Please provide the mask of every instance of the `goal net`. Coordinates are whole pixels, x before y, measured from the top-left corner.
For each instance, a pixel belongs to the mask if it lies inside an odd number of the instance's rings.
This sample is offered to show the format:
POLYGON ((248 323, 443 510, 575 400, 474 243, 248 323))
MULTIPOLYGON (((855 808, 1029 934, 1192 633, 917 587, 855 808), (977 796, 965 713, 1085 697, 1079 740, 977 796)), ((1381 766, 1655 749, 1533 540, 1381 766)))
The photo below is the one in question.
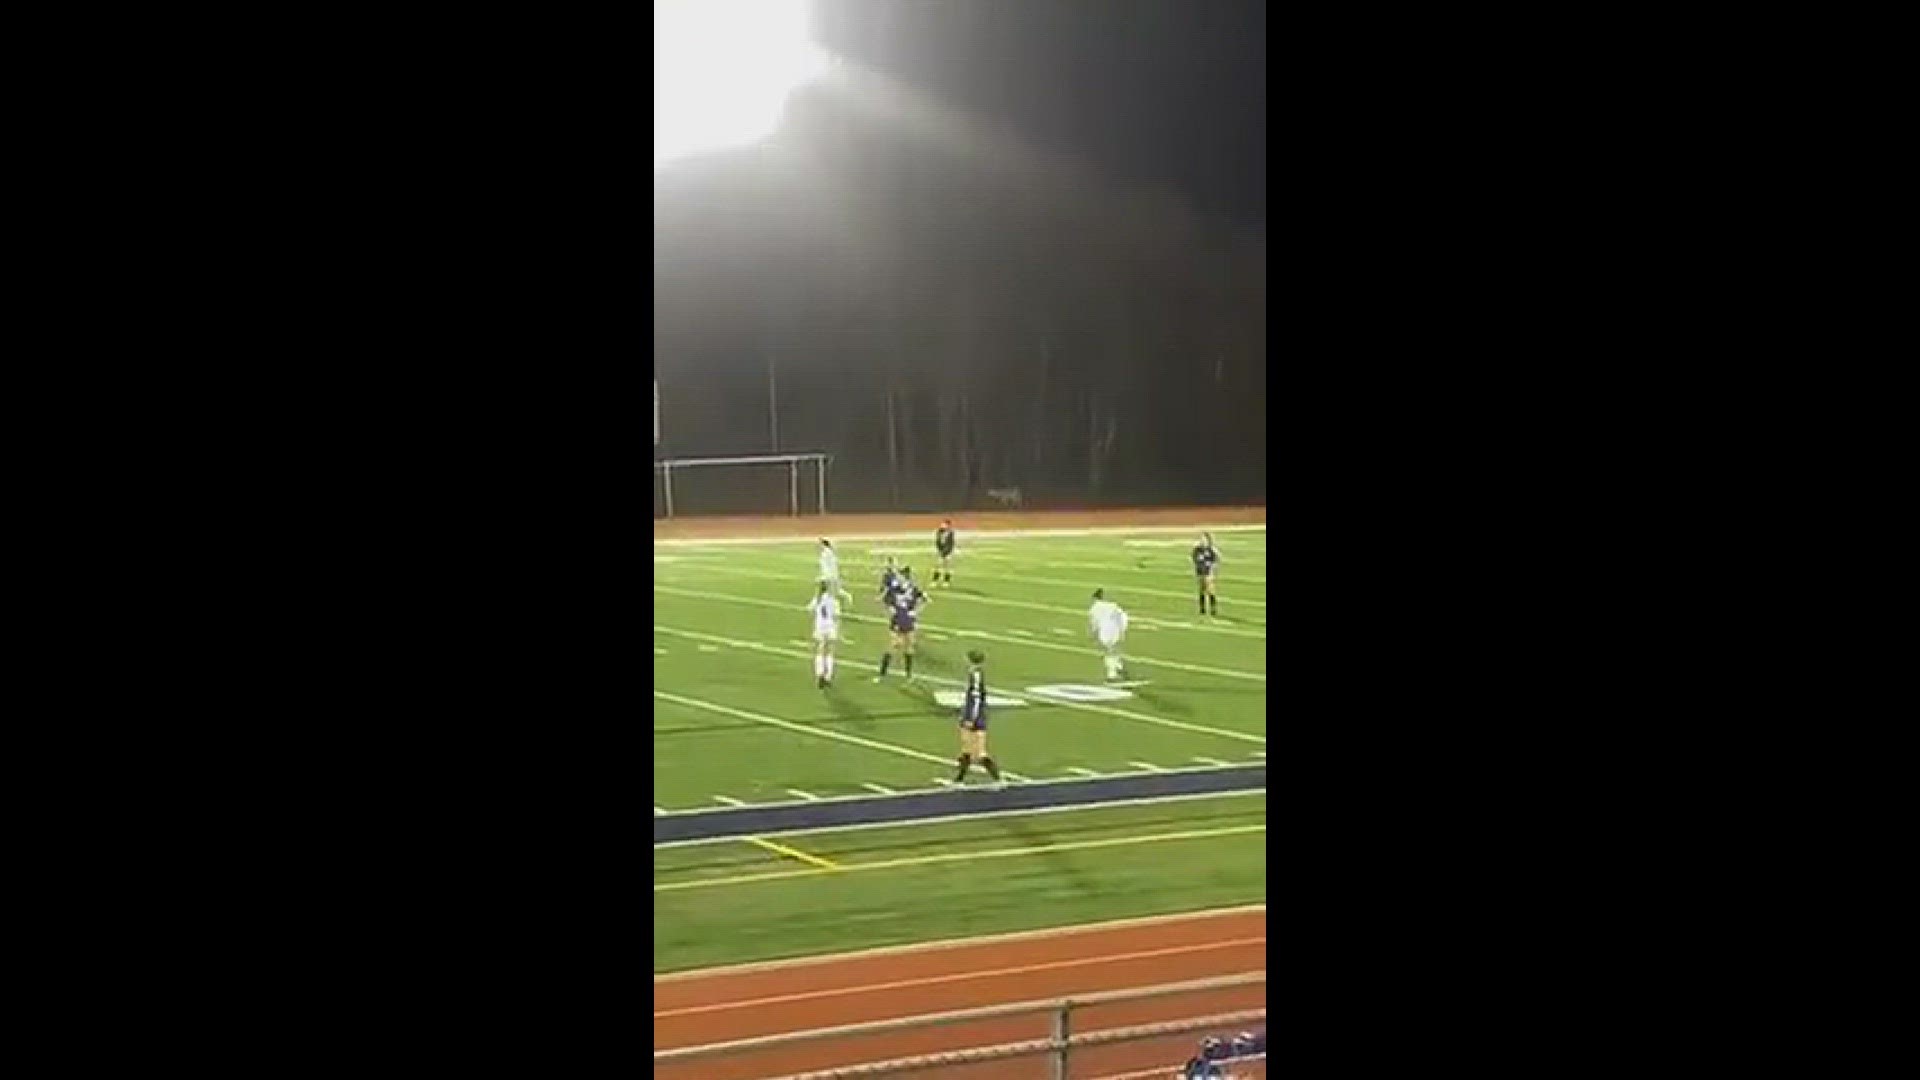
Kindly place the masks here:
POLYGON ((655 461, 653 471, 655 518, 708 515, 793 515, 826 513, 829 455, 816 453, 718 458, 698 458, 655 461))

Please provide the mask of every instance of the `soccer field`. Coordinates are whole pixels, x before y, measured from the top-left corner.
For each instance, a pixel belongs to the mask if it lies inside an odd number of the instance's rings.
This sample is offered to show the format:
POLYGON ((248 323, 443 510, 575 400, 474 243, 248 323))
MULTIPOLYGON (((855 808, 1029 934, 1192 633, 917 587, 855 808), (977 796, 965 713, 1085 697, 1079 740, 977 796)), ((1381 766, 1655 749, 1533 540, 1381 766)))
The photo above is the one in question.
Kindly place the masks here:
MULTIPOLYGON (((1266 537, 1264 528, 1214 529, 1220 552, 1220 618, 1200 616, 1187 553, 1200 529, 1035 536, 962 532, 952 588, 932 586, 931 534, 910 540, 836 540, 844 586, 852 593, 832 688, 814 687, 808 604, 816 575, 817 542, 657 543, 655 547, 654 812, 932 790, 950 782, 958 749, 954 705, 970 648, 983 649, 993 702, 990 750, 1014 783, 1258 763, 1266 754, 1266 537), (910 567, 932 600, 922 613, 914 683, 906 682, 897 659, 883 683, 873 681, 889 636, 877 597, 880 563, 889 553, 910 567), (1109 686, 1085 620, 1095 587, 1129 611, 1128 680, 1109 686)), ((1264 901, 1265 793, 1238 793, 1158 803, 655 847, 655 971, 1264 901)))

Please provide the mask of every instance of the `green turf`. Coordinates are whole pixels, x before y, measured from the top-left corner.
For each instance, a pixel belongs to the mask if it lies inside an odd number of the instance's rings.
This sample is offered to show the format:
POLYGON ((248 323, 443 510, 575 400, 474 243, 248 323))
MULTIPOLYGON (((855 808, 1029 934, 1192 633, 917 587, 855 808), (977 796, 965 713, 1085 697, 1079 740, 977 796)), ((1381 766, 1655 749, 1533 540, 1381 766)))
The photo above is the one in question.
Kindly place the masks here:
POLYGON ((823 872, 743 842, 656 851, 656 887, 699 880, 702 887, 654 892, 655 972, 927 940, 1265 901, 1265 832, 1264 797, 1250 796, 1190 804, 1064 813, 784 839, 782 843, 853 869, 823 872), (900 862, 951 855, 954 861, 859 870, 863 864, 900 862), (801 875, 742 881, 752 875, 788 873, 801 875), (1152 839, 1187 833, 1204 834, 1180 839, 1152 839), (1175 814, 1175 806, 1207 806, 1175 814), (1100 841, 1114 846, 1074 848, 1100 841))
MULTIPOLYGON (((1196 610, 1184 536, 970 537, 963 533, 953 589, 930 587, 930 531, 928 541, 840 543, 842 580, 856 598, 844 627, 836 685, 823 692, 812 685, 809 600, 816 571, 816 544, 655 546, 655 804, 666 811, 872 793, 866 784, 901 792, 929 790, 950 773, 957 748, 953 709, 936 701, 936 692, 957 690, 967 648, 985 649, 989 682, 997 695, 1048 684, 1103 685, 1102 664, 1084 626, 1091 590, 1102 587, 1133 616, 1127 647, 1132 686, 1124 699, 1074 707, 1036 698, 995 709, 989 742, 1004 771, 1032 780, 1261 761, 1265 751, 1265 533, 1220 532, 1222 620, 1203 619, 1196 610), (875 595, 882 553, 912 564, 933 602, 922 614, 916 684, 904 683, 897 657, 884 684, 871 681, 887 637, 875 595)), ((977 933, 1263 899, 1264 837, 1254 833, 954 864, 775 880, 656 893, 656 970, 906 941, 948 933, 932 914, 965 904, 977 933)), ((1235 800, 1140 807, 1137 820, 1089 812, 791 838, 795 847, 853 861, 1064 842, 1088 837, 1204 830, 1235 800)), ((804 867, 746 843, 656 851, 656 883, 804 867)))

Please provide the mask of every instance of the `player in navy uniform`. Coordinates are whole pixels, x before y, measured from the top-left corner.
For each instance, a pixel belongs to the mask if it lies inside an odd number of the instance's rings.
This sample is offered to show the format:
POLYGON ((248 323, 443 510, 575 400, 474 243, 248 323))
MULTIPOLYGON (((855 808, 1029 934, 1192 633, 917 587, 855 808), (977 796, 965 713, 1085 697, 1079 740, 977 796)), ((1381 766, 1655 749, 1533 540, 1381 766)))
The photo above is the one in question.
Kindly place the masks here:
POLYGON ((955 549, 956 535, 950 519, 944 519, 940 527, 936 530, 935 545, 939 561, 933 576, 933 583, 937 586, 943 583, 948 587, 952 585, 950 561, 955 549))
POLYGON ((987 748, 988 700, 983 668, 985 653, 976 649, 967 654, 970 665, 959 720, 961 749, 955 783, 963 785, 972 762, 976 760, 983 765, 996 785, 1003 783, 1000 773, 987 748))
POLYGON ((879 598, 882 605, 890 610, 892 596, 902 581, 894 556, 886 556, 880 582, 879 598))
POLYGON ((879 682, 886 675, 894 650, 901 652, 907 681, 912 681, 916 623, 918 611, 928 602, 927 595, 913 582, 911 567, 902 567, 901 578, 888 599, 892 648, 883 655, 875 681, 879 682))
POLYGON ((1222 560, 1209 532, 1202 534, 1201 542, 1192 549, 1191 556, 1199 588, 1200 614, 1207 615, 1211 604, 1211 614, 1217 616, 1217 596, 1215 592, 1215 567, 1222 560))

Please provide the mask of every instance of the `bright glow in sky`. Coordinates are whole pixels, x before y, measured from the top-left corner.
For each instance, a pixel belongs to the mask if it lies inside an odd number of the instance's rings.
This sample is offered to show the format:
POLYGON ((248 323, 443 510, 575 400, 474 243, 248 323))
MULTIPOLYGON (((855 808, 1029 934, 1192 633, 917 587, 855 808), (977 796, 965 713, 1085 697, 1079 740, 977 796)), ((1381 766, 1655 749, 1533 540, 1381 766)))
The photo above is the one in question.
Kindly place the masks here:
POLYGON ((789 93, 827 69, 827 55, 811 42, 808 0, 654 0, 655 166, 681 157, 753 142, 776 129, 789 93))

